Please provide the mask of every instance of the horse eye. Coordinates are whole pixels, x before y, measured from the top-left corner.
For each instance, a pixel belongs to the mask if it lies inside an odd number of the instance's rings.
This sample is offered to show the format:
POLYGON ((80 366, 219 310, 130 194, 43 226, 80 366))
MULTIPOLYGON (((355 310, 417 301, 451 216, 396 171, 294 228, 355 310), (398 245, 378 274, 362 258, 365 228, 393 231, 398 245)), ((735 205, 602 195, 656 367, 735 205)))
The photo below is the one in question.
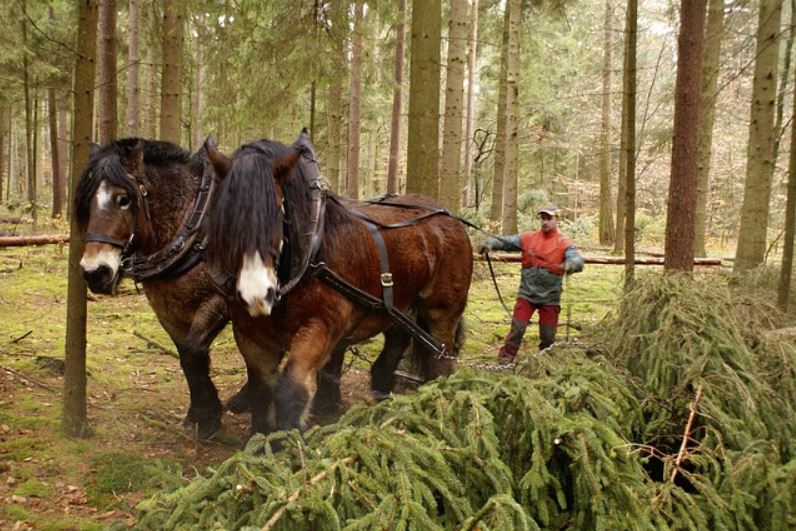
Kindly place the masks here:
POLYGON ((116 197, 116 205, 121 209, 125 210, 129 208, 131 204, 130 198, 125 195, 120 195, 116 197))

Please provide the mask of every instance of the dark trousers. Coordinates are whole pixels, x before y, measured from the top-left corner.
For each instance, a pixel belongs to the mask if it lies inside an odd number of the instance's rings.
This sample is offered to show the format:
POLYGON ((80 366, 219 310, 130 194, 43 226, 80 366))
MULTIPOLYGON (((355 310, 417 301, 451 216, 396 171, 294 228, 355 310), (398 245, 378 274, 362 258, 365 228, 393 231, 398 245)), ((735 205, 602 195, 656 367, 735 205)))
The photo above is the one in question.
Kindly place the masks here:
POLYGON ((516 356, 526 329, 534 311, 538 310, 539 316, 539 332, 540 338, 539 349, 543 350, 554 343, 557 329, 560 307, 553 305, 535 305, 526 299, 518 298, 513 311, 511 328, 500 351, 499 358, 511 361, 516 356))

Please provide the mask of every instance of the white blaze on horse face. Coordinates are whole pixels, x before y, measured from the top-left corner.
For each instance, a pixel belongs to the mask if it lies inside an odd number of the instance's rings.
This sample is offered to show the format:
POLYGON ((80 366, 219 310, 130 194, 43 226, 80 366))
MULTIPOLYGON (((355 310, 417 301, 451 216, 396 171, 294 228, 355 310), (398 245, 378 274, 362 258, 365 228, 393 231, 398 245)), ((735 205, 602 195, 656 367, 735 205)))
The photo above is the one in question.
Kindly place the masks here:
POLYGON ((264 265, 259 252, 245 254, 243 264, 238 276, 237 289, 240 297, 247 306, 249 314, 253 317, 260 315, 266 316, 270 315, 275 301, 274 296, 277 289, 277 278, 273 267, 264 265))
POLYGON ((101 211, 108 210, 113 203, 113 195, 111 191, 108 186, 107 181, 103 180, 100 184, 97 191, 95 196, 97 203, 98 210, 101 211))

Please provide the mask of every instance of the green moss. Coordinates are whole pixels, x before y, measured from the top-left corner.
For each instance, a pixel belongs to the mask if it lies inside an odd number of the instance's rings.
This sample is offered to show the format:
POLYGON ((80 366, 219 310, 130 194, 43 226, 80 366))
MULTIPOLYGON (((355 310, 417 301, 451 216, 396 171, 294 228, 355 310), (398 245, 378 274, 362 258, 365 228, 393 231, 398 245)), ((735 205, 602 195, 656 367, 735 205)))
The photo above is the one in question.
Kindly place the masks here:
POLYGON ((34 437, 19 437, 0 443, 0 451, 6 460, 19 462, 23 461, 27 458, 41 456, 42 452, 46 447, 47 443, 34 437))
POLYGON ((23 506, 18 504, 7 504, 5 511, 9 520, 16 521, 27 520, 31 520, 33 514, 29 511, 23 506))
POLYGON ((14 494, 20 496, 27 497, 50 498, 54 493, 53 488, 48 484, 34 478, 31 478, 22 483, 14 489, 14 494))
POLYGON ((115 505, 118 501, 117 496, 125 493, 142 491, 149 492, 169 486, 175 486, 180 484, 179 466, 159 460, 150 460, 134 454, 117 452, 107 452, 96 455, 92 459, 93 479, 89 481, 86 487, 87 500, 90 505, 98 507, 107 507, 115 505))

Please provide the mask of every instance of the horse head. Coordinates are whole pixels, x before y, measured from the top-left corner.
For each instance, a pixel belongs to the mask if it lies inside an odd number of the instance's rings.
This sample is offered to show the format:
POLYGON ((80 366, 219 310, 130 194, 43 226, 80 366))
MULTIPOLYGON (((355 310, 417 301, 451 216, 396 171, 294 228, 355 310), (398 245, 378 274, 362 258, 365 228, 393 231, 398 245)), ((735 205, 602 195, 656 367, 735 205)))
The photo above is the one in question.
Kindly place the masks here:
POLYGON ((143 142, 137 139, 127 139, 123 141, 113 142, 101 148, 93 143, 90 149, 90 159, 80 179, 75 196, 75 213, 78 226, 84 235, 85 247, 80 263, 83 276, 91 290, 98 293, 112 293, 118 281, 121 263, 131 246, 137 222, 146 193, 143 181, 143 142))
POLYGON ((287 233, 290 229, 291 220, 285 209, 286 195, 291 187, 302 184, 302 172, 299 166, 300 157, 306 150, 301 141, 308 142, 303 134, 294 145, 288 146, 275 141, 264 140, 244 145, 236 151, 231 160, 231 165, 208 148, 208 156, 222 179, 218 192, 218 199, 210 222, 207 258, 211 266, 229 276, 235 276, 235 295, 252 316, 270 316, 279 298, 279 274, 287 233))

